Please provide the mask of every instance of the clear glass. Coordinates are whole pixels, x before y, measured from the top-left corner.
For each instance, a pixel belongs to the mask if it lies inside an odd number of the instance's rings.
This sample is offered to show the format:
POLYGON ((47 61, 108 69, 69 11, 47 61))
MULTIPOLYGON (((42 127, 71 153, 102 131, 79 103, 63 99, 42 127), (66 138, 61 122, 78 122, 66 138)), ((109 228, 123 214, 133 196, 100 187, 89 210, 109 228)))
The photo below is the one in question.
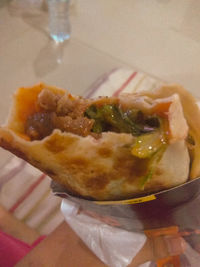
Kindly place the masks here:
POLYGON ((57 42, 62 42, 69 39, 70 37, 71 32, 71 28, 69 18, 69 12, 70 0, 47 0, 48 5, 49 19, 49 31, 51 38, 57 42))

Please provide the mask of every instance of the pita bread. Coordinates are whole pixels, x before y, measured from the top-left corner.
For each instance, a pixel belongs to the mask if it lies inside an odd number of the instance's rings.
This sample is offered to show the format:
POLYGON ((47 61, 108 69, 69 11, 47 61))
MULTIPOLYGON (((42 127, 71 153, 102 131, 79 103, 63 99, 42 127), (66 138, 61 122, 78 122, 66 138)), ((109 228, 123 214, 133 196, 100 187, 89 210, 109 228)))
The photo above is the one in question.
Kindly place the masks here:
MULTIPOLYGON (((100 138, 96 140, 92 135, 82 136, 56 129, 49 135, 40 140, 31 141, 24 131, 26 121, 28 117, 38 111, 37 100, 38 96, 43 89, 47 88, 53 92, 62 96, 69 93, 64 90, 42 84, 29 88, 20 88, 16 93, 14 97, 14 102, 7 123, 0 128, 0 146, 25 160, 42 171, 49 175, 52 179, 65 186, 70 193, 87 198, 98 200, 117 200, 130 198, 169 188, 186 182, 189 176, 190 159, 186 140, 188 133, 188 123, 185 118, 191 118, 187 116, 188 109, 183 111, 178 91, 172 89, 170 94, 163 96, 161 93, 153 94, 151 98, 147 93, 139 93, 119 96, 119 101, 128 107, 134 107, 147 114, 161 106, 167 108, 167 115, 169 127, 169 139, 167 145, 155 167, 150 179, 146 182, 144 187, 140 186, 141 177, 145 176, 147 171, 148 159, 137 158, 132 155, 131 150, 132 145, 137 141, 138 138, 129 133, 103 132, 100 138)), ((195 157, 191 166, 196 166, 195 157)), ((100 100, 94 100, 93 103, 97 103, 100 100)), ((194 177, 193 167, 192 178, 194 177)))

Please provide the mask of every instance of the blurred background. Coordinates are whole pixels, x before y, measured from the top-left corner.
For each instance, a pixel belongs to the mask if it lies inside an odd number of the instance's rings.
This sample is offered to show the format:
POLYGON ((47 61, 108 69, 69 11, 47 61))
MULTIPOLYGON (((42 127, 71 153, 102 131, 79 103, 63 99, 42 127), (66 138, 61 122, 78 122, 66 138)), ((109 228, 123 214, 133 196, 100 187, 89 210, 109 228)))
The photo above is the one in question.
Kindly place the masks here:
POLYGON ((172 0, 94 0, 75 0, 70 3, 71 39, 58 47, 51 40, 48 33, 47 3, 42 0, 2 0, 0 7, 0 53, 1 62, 0 66, 1 92, 2 96, 0 100, 1 108, 0 121, 4 121, 11 93, 20 86, 28 86, 42 81, 66 88, 75 93, 83 93, 96 78, 115 67, 129 66, 159 78, 165 81, 180 83, 197 95, 200 82, 200 37, 199 33, 200 27, 200 2, 195 0, 184 0, 180 1, 172 0))

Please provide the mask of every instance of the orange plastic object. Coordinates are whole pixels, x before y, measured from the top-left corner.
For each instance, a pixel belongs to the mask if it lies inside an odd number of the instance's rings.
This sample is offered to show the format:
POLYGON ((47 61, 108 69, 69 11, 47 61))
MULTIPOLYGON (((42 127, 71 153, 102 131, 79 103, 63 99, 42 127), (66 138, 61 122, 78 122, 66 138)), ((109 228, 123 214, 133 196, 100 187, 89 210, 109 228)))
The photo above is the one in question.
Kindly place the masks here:
MULTIPOLYGON (((159 236, 172 235, 178 235, 179 231, 179 228, 176 226, 171 226, 171 227, 156 229, 148 230, 144 231, 147 237, 151 237, 150 238, 159 236)), ((160 259, 157 262, 157 267, 169 267, 167 266, 174 267, 180 267, 180 259, 179 255, 175 256, 171 256, 166 258, 160 259)))
POLYGON ((174 267, 178 267, 182 266, 180 264, 180 257, 178 256, 173 256, 163 259, 161 259, 157 261, 157 267, 169 267, 167 266, 174 267))

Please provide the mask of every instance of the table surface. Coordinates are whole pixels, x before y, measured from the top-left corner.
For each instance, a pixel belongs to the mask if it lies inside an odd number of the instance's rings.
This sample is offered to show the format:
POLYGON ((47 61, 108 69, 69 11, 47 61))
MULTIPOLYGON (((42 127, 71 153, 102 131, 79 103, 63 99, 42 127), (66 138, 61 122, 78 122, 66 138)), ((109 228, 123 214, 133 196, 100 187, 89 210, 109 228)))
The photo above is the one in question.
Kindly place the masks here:
MULTIPOLYGON (((19 86, 27 86, 42 81, 66 88, 75 93, 82 93, 98 76, 114 67, 129 66, 153 75, 167 81, 180 83, 190 90, 196 95, 200 94, 198 88, 200 81, 200 37, 199 33, 200 25, 200 2, 195 0, 184 0, 180 1, 172 0, 153 0, 149 1, 143 0, 109 0, 73 0, 71 8, 70 17, 72 28, 71 40, 62 47, 57 47, 50 40, 47 33, 47 12, 35 13, 30 10, 21 11, 12 9, 12 0, 9 6, 5 5, 0 8, 0 55, 1 61, 0 68, 1 90, 2 94, 0 120, 5 118, 11 93, 19 86)), ((26 0, 17 0, 21 3, 26 0)))
MULTIPOLYGON (((0 55, 1 61, 0 68, 1 90, 2 94, 0 120, 5 119, 10 93, 20 86, 27 86, 42 81, 66 88, 75 93, 81 93, 102 73, 118 66, 131 66, 167 81, 180 83, 197 95, 200 94, 198 88, 200 81, 200 37, 199 33, 200 25, 200 2, 195 0, 184 0, 180 1, 172 0, 153 0, 149 1, 143 0, 109 0, 83 0, 73 0, 71 8, 70 17, 72 28, 71 40, 59 48, 50 41, 47 32, 47 12, 28 14, 27 9, 21 14, 12 7, 12 1, 7 1, 11 5, 0 7, 0 55)), ((17 0, 21 3, 25 0, 17 0)))

